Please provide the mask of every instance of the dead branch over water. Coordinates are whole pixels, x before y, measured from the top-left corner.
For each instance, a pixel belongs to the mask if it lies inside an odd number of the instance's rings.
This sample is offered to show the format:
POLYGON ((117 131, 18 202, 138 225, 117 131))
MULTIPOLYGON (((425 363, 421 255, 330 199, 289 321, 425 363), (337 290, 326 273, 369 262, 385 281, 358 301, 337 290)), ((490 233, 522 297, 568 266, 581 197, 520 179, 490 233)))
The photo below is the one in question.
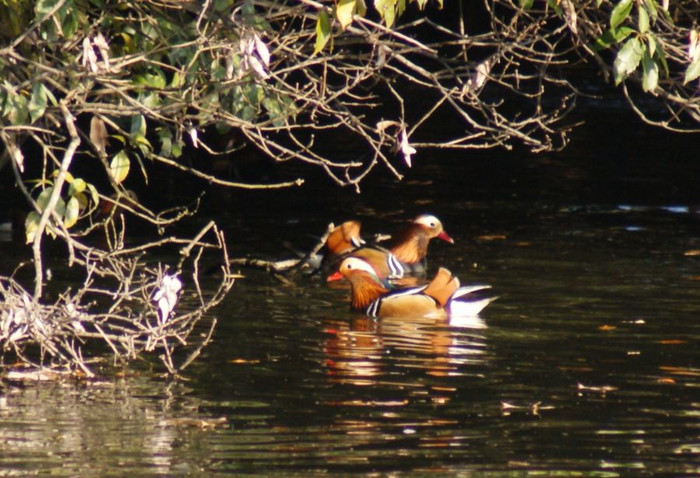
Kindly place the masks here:
POLYGON ((91 378, 95 373, 90 365, 91 358, 108 351, 117 363, 127 362, 145 354, 156 354, 171 375, 177 375, 192 362, 211 339, 216 323, 210 309, 219 304, 234 283, 235 277, 230 272, 224 234, 211 222, 194 238, 186 242, 174 239, 144 245, 137 256, 124 256, 90 247, 75 254, 87 274, 85 283, 75 291, 67 290, 50 304, 40 303, 12 277, 0 277, 0 342, 5 358, 13 356, 26 364, 38 367, 71 368, 91 378), (200 286, 200 263, 205 256, 221 263, 221 279, 216 287, 200 286), (153 262, 150 256, 173 244, 180 245, 180 263, 169 266, 153 262), (185 287, 172 293, 170 306, 164 309, 157 299, 167 277, 177 277, 185 287), (186 353, 175 355, 178 349, 183 349, 186 353))

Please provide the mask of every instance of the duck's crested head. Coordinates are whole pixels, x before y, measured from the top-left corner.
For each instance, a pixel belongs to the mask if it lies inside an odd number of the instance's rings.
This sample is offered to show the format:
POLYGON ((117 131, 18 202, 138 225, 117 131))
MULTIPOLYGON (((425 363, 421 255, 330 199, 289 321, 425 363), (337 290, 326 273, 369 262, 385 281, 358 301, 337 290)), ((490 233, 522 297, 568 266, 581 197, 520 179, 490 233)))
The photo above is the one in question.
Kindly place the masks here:
POLYGON ((338 255, 359 246, 364 243, 360 236, 360 231, 361 225, 360 221, 354 220, 350 220, 334 228, 330 233, 326 241, 326 247, 329 253, 338 255))
POLYGON ((377 274, 373 267, 367 262, 359 258, 355 257, 348 257, 342 261, 339 268, 339 272, 345 277, 348 278, 356 274, 366 273, 376 278, 377 274))
POLYGON ((430 238, 439 238, 449 243, 454 243, 454 240, 446 233, 440 220, 432 214, 423 214, 414 219, 413 223, 422 227, 430 238))

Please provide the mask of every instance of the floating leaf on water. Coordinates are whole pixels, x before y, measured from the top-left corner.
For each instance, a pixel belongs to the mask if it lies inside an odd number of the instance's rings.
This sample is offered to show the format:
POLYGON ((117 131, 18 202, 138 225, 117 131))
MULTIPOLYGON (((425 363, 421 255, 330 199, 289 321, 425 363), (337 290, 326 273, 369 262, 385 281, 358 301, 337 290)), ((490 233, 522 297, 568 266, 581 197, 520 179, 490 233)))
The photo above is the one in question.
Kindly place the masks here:
POLYGON ((507 235, 479 235, 481 236, 477 236, 477 240, 488 241, 503 240, 507 239, 507 235))
POLYGON ((686 340, 676 339, 666 339, 664 340, 660 340, 659 343, 663 345, 678 345, 687 343, 687 341, 686 340))
POLYGON ((249 359, 237 358, 235 359, 231 359, 227 361, 227 363, 234 364, 257 364, 261 362, 259 359, 249 359))

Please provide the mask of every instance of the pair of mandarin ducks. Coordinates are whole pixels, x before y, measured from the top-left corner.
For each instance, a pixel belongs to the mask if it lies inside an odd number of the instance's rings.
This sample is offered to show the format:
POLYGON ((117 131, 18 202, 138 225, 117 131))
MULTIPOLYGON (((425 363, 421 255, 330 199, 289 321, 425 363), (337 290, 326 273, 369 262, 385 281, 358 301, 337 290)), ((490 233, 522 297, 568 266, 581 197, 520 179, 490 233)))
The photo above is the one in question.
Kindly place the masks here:
POLYGON ((444 230, 442 224, 434 215, 419 215, 406 227, 393 236, 386 247, 366 243, 360 238, 360 221, 348 221, 333 229, 326 240, 324 261, 335 271, 327 277, 328 282, 345 278, 351 284, 351 307, 371 317, 445 317, 449 315, 474 316, 497 297, 484 297, 483 291, 490 289, 488 285, 460 287, 459 279, 444 267, 440 267, 434 278, 428 284, 417 286, 417 277, 425 273, 427 251, 429 242, 435 237, 454 244, 453 240, 444 230))

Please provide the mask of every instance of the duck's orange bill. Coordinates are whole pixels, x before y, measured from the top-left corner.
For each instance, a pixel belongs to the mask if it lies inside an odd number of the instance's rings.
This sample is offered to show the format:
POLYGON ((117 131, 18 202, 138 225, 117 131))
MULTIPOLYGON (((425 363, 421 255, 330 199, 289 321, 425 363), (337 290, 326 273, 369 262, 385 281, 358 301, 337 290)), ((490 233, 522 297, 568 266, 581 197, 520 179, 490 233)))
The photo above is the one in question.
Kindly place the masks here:
POLYGON ((443 231, 438 234, 437 237, 449 243, 453 244, 454 242, 453 238, 443 231))
POLYGON ((343 276, 340 271, 336 271, 336 272, 332 274, 327 277, 327 282, 337 281, 343 279, 343 276))

